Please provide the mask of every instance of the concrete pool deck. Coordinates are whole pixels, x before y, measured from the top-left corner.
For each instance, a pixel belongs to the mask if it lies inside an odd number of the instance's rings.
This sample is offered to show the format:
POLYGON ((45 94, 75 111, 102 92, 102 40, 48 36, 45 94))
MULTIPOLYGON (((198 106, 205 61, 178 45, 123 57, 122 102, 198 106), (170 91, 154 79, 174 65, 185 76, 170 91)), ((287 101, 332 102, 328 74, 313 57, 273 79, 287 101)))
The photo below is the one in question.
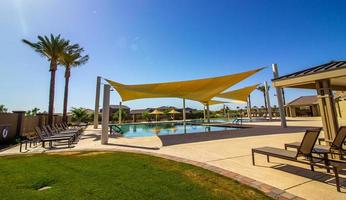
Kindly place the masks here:
MULTIPOLYGON (((260 155, 256 155, 256 166, 253 166, 251 160, 251 149, 263 146, 270 146, 282 148, 285 143, 300 141, 307 127, 321 127, 321 121, 317 118, 311 118, 307 119, 301 118, 288 121, 289 128, 283 129, 279 126, 280 122, 258 122, 246 123, 254 128, 209 133, 178 135, 157 136, 137 138, 132 138, 110 137, 108 145, 100 145, 100 129, 95 130, 90 127, 86 130, 76 146, 71 149, 54 149, 46 152, 76 151, 95 150, 103 151, 107 150, 112 151, 120 150, 141 152, 158 154, 164 156, 171 156, 175 158, 187 159, 195 162, 202 163, 244 176, 275 187, 288 193, 307 199, 346 199, 346 172, 342 173, 343 186, 341 192, 336 191, 334 176, 325 172, 325 170, 316 168, 316 172, 309 171, 309 166, 295 163, 284 160, 272 158, 270 163, 267 163, 265 157, 260 155)), ((18 154, 19 150, 18 146, 0 152, 0 155, 18 154)), ((47 151, 39 147, 30 150, 29 152, 36 153, 47 151)), ((294 197, 286 195, 286 200, 294 197)))

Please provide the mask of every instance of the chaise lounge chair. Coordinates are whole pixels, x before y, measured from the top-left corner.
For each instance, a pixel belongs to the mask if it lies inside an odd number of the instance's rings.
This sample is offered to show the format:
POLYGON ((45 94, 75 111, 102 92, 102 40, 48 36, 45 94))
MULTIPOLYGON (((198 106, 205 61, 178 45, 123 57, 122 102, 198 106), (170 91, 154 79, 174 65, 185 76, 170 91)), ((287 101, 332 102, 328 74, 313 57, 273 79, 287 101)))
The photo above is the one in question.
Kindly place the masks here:
POLYGON ((75 133, 65 132, 61 132, 53 131, 49 125, 42 127, 43 131, 46 135, 46 136, 51 137, 72 137, 73 139, 73 141, 75 141, 77 137, 77 134, 75 133))
MULTIPOLYGON (((313 148, 320 133, 321 129, 319 128, 317 129, 309 129, 306 131, 300 146, 297 149, 297 151, 291 151, 283 149, 272 147, 264 147, 256 148, 252 149, 252 162, 254 166, 255 164, 255 159, 254 155, 255 153, 265 155, 267 156, 267 161, 270 162, 268 157, 274 157, 287 160, 310 165, 312 171, 314 171, 314 166, 317 166, 317 163, 322 162, 324 162, 324 166, 328 166, 329 165, 328 160, 328 152, 318 152, 318 154, 323 154, 322 158, 313 157, 313 148), (307 160, 298 159, 303 156, 308 160, 306 161, 307 160)), ((326 167, 328 172, 329 172, 330 167, 326 167)))
POLYGON ((73 141, 73 137, 53 137, 44 135, 39 127, 35 127, 35 131, 38 137, 42 143, 42 147, 46 148, 45 147, 45 142, 49 142, 49 146, 52 147, 52 142, 61 141, 67 141, 68 143, 68 147, 70 147, 70 146, 73 141))
MULTIPOLYGON (((335 154, 340 155, 341 159, 343 159, 343 154, 344 156, 346 151, 343 147, 344 142, 345 144, 346 134, 346 126, 343 126, 339 128, 339 129, 336 136, 333 141, 332 141, 330 146, 320 145, 315 145, 313 150, 314 152, 318 152, 325 151, 330 153, 331 154, 335 154)), ((292 142, 294 143, 289 143, 285 144, 285 149, 292 148, 297 149, 299 148, 301 143, 299 142, 292 142)))

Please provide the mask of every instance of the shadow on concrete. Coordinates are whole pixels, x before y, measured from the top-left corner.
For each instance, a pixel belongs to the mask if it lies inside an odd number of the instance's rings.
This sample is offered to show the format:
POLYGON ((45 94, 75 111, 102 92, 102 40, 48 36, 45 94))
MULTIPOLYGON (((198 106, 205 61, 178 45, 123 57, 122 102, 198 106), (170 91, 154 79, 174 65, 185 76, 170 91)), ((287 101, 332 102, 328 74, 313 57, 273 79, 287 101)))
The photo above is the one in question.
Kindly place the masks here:
MULTIPOLYGON (((312 171, 308 169, 303 168, 290 165, 282 165, 273 167, 275 169, 303 177, 316 181, 332 185, 336 187, 335 177, 333 173, 322 172, 318 171, 312 171)), ((340 185, 342 188, 346 188, 346 178, 340 176, 340 185)), ((344 176, 346 173, 345 171, 341 171, 340 175, 344 176)), ((299 184, 286 189, 290 189, 303 184, 299 184)), ((342 192, 345 193, 346 193, 346 192, 342 192)))
POLYGON ((89 134, 85 135, 82 135, 79 140, 92 139, 94 140, 92 141, 99 141, 101 139, 101 135, 97 134, 89 134))
POLYGON ((161 141, 163 146, 168 146, 182 144, 200 142, 216 140, 235 138, 255 136, 271 135, 278 134, 282 134, 295 133, 304 132, 308 128, 314 128, 312 127, 296 127, 282 128, 279 126, 270 126, 266 125, 262 126, 255 125, 257 126, 250 126, 253 128, 249 128, 249 127, 236 130, 223 131, 207 132, 188 134, 166 135, 158 135, 158 137, 161 141))

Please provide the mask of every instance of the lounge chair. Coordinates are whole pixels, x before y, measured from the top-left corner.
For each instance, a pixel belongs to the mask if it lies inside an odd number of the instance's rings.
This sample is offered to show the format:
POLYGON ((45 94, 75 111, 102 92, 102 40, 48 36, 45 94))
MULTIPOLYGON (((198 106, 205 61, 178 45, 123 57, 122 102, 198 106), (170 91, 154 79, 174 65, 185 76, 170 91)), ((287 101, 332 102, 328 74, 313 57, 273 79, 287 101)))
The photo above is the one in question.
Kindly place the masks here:
POLYGON ((56 125, 54 125, 50 127, 48 126, 49 128, 57 133, 62 134, 75 134, 77 137, 79 134, 79 132, 72 130, 66 130, 62 128, 60 128, 56 125))
POLYGON ((335 175, 336 185, 337 190, 338 192, 342 191, 340 189, 340 184, 339 171, 343 170, 341 169, 346 169, 346 163, 345 161, 335 160, 330 160, 330 165, 332 168, 335 175))
POLYGON ((72 129, 66 128, 61 124, 56 124, 52 127, 56 128, 54 129, 61 133, 75 133, 79 135, 81 133, 80 131, 76 129, 72 129))
MULTIPOLYGON (((324 154, 322 158, 313 157, 313 148, 320 133, 321 129, 319 128, 317 129, 309 129, 306 131, 300 146, 298 147, 297 151, 291 151, 283 149, 272 147, 264 147, 256 148, 252 149, 252 162, 254 166, 255 164, 255 159, 254 155, 255 153, 265 155, 267 156, 267 162, 271 162, 269 160, 269 156, 278 158, 292 161, 296 162, 310 165, 312 171, 314 171, 314 166, 317 166, 317 163, 324 161, 324 166, 328 166, 329 165, 328 160, 328 152, 317 152, 320 154, 324 154), (306 160, 299 159, 299 157, 303 157, 302 156, 306 158, 308 161, 307 163, 306 160)), ((328 172, 329 172, 329 168, 327 167, 326 167, 328 172)))
POLYGON ((48 137, 71 137, 73 138, 73 142, 77 137, 77 134, 75 133, 65 132, 61 132, 53 131, 49 125, 46 126, 44 126, 42 127, 44 134, 45 132, 48 137))
MULTIPOLYGON (((332 141, 330 146, 319 145, 315 145, 313 151, 315 152, 328 151, 331 155, 336 154, 340 155, 341 159, 343 159, 343 155, 344 155, 346 151, 343 147, 344 141, 345 143, 346 133, 346 126, 343 126, 339 128, 339 129, 336 136, 333 141, 332 141)), ((289 148, 299 149, 301 143, 299 142, 294 142, 292 143, 288 143, 284 145, 286 150, 289 148)))
POLYGON ((73 140, 72 137, 53 137, 44 135, 39 127, 35 127, 35 131, 37 135, 42 143, 42 147, 45 147, 45 142, 49 142, 50 147, 52 147, 52 142, 59 141, 66 141, 68 142, 68 146, 69 148, 73 140))
POLYGON ((76 127, 70 128, 67 123, 61 123, 61 127, 62 127, 66 130, 71 130, 75 131, 82 132, 83 129, 80 127, 76 127))

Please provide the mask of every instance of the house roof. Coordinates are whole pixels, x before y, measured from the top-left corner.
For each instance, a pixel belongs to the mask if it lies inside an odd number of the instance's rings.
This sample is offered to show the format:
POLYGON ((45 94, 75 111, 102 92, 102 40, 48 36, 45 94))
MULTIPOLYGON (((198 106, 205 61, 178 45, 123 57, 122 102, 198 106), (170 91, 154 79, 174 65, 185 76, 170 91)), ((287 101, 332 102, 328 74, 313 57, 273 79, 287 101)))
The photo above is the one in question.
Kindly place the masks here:
MULTIPOLYGON (((121 107, 119 105, 110 105, 109 107, 112 109, 119 109, 121 107)), ((123 109, 129 110, 131 108, 127 107, 129 106, 121 105, 122 110, 123 109)))
POLYGON ((317 96, 313 95, 311 96, 302 96, 292 101, 287 104, 289 106, 300 106, 313 105, 318 104, 318 101, 317 96))
POLYGON ((346 91, 346 61, 333 61, 328 63, 327 63, 296 72, 273 79, 273 83, 274 87, 286 87, 299 88, 312 89, 316 89, 316 81, 327 79, 330 79, 331 89, 339 91, 346 91))
POLYGON ((164 110, 177 109, 176 107, 172 106, 163 106, 156 108, 159 110, 164 110))
POLYGON ((130 111, 130 114, 141 114, 145 112, 150 112, 150 109, 146 108, 148 109, 135 109, 130 111))

